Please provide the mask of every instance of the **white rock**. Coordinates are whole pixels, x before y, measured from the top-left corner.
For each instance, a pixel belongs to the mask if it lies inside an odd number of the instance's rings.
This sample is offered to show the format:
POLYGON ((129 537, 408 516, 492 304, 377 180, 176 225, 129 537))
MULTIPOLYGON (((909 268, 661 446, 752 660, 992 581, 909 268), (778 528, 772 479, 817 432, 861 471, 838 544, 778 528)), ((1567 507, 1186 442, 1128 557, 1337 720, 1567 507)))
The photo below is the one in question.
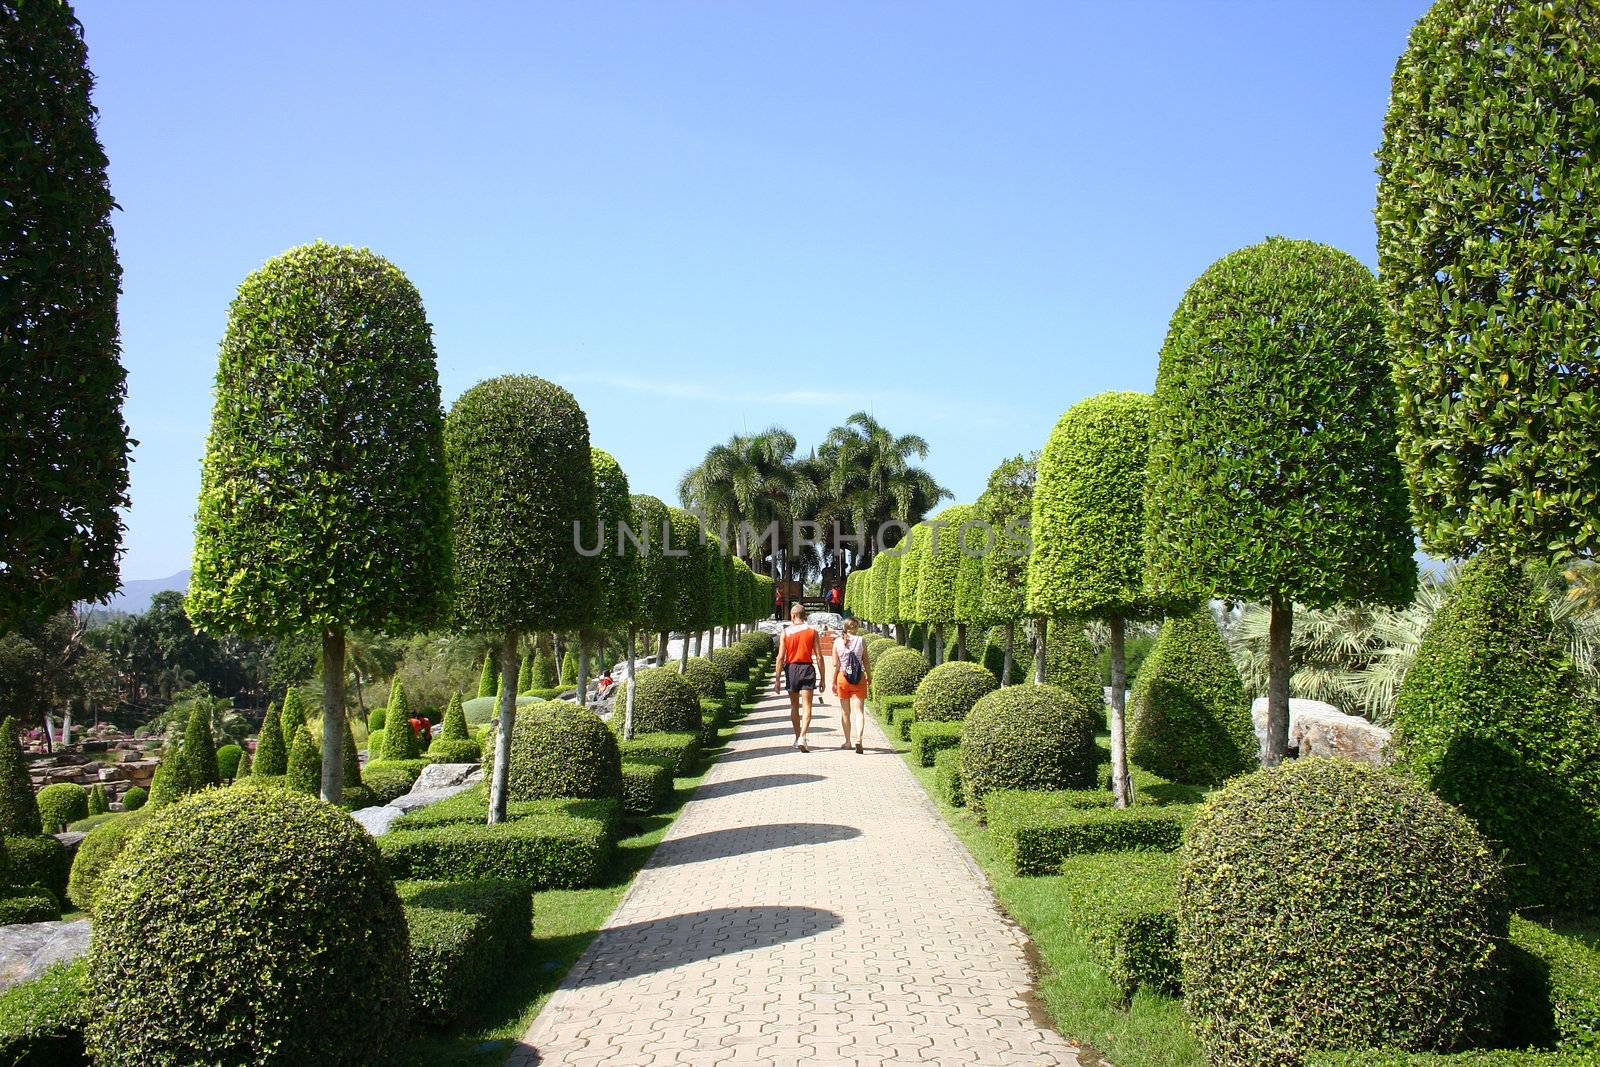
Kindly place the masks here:
POLYGON ((77 958, 87 950, 90 936, 90 922, 86 918, 67 922, 42 922, 0 926, 0 989, 32 979, 53 964, 77 958))
POLYGON ((475 775, 481 776, 481 768, 479 763, 433 763, 424 767, 412 787, 412 792, 429 792, 467 784, 476 780, 475 775))
MULTIPOLYGON (((1347 714, 1325 702, 1301 698, 1290 698, 1289 747, 1301 756, 1337 757, 1378 765, 1389 763, 1392 735, 1390 731, 1361 717, 1347 714)), ((1252 718, 1258 742, 1264 750, 1266 733, 1267 697, 1258 697, 1252 703, 1252 718)))
POLYGON ((391 806, 375 806, 351 811, 351 817, 356 821, 374 837, 387 833, 394 821, 405 813, 399 808, 391 806))

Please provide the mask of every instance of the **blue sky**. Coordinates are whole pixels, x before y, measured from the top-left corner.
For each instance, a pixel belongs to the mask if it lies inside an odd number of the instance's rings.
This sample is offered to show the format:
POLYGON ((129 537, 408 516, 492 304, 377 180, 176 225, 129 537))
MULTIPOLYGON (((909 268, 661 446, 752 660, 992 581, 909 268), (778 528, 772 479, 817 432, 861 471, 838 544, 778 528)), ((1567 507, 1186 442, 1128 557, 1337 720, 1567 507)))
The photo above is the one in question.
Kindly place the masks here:
POLYGON ((673 500, 677 479, 715 440, 781 422, 807 447, 858 408, 932 443, 928 466, 961 499, 973 498, 999 459, 1039 447, 1062 410, 1104 389, 1151 389, 1167 318, 1186 285, 1215 258, 1273 233, 1325 241, 1374 264, 1373 169, 1392 66, 1426 0, 1070 3, 175 3, 80 0, 111 173, 124 282, 121 321, 135 451, 123 577, 154 578, 186 567, 217 345, 236 284, 270 255, 314 239, 371 247, 401 266, 419 287, 434 327, 445 406, 478 379, 514 371, 565 383, 588 411, 594 443, 616 454, 637 490, 673 500))

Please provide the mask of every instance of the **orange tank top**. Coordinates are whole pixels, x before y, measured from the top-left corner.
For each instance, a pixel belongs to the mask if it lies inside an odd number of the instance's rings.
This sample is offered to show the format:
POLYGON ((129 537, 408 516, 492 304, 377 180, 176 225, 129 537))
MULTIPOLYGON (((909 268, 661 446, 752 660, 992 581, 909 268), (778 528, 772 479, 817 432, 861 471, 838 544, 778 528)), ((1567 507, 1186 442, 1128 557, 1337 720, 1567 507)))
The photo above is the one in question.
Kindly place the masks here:
POLYGON ((811 662, 815 655, 817 634, 813 628, 807 625, 792 626, 785 631, 783 641, 784 663, 802 663, 811 662))

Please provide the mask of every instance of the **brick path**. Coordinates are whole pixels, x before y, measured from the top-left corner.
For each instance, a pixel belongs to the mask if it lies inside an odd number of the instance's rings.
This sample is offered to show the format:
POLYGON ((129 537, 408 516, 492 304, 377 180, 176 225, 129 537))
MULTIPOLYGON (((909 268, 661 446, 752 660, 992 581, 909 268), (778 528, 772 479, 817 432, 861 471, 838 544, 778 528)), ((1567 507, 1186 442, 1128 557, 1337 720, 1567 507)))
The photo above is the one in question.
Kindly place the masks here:
POLYGON ((507 1065, 824 1064, 1077 1065, 1072 1046, 1031 1016, 1023 935, 998 913, 984 878, 869 716, 866 755, 838 750, 837 702, 831 696, 813 726, 811 753, 792 750, 786 698, 767 698, 747 715, 732 743, 657 849, 609 921, 532 1025, 507 1065))

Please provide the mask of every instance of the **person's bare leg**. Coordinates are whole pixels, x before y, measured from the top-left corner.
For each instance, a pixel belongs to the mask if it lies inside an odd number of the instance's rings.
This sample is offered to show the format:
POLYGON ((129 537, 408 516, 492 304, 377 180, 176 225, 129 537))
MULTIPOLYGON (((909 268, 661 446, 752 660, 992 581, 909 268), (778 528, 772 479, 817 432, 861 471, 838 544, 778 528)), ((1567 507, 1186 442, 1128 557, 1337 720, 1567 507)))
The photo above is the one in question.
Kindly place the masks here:
POLYGON ((842 731, 843 737, 840 748, 849 748, 851 744, 851 697, 840 695, 839 699, 842 731))
POLYGON ((809 731, 811 723, 813 708, 813 690, 801 690, 800 696, 803 702, 803 714, 799 728, 802 750, 809 747, 809 731))
POLYGON ((846 699, 847 705, 853 703, 856 707, 856 727, 853 740, 849 737, 847 732, 847 743, 858 747, 862 744, 864 736, 864 726, 866 721, 864 699, 860 696, 846 699))
POLYGON ((800 691, 790 691, 789 694, 791 724, 797 744, 801 738, 801 719, 799 711, 800 691))

